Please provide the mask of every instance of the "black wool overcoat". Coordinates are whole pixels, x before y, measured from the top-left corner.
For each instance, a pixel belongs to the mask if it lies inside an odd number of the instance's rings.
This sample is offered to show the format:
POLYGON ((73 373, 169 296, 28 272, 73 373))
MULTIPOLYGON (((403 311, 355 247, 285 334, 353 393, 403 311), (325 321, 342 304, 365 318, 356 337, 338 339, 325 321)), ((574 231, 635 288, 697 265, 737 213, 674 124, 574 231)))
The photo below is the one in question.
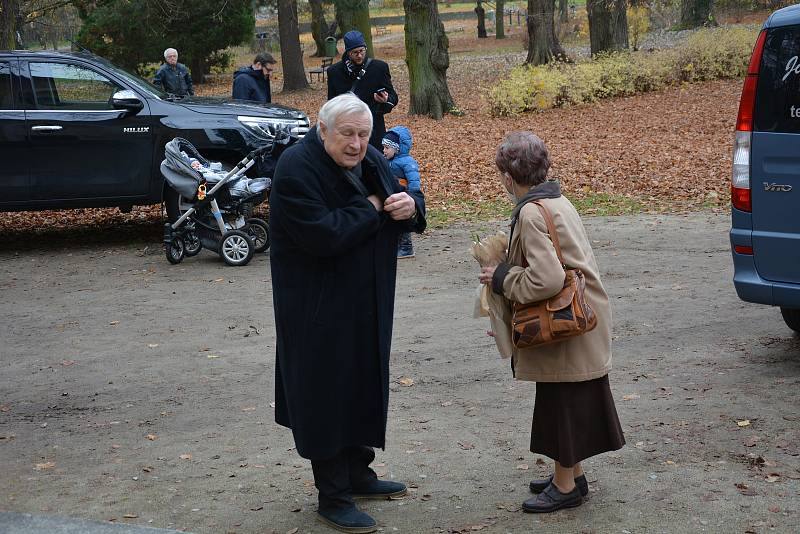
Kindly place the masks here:
MULTIPOLYGON (((410 192, 417 206, 417 216, 407 221, 394 221, 384 213, 379 213, 326 153, 314 127, 304 139, 281 155, 273 179, 270 197, 270 257, 277 342, 275 393, 276 422, 291 429, 299 455, 311 459, 325 459, 336 455, 344 446, 361 445, 384 448, 389 394, 389 362, 395 290, 398 233, 425 229, 424 198, 420 192, 410 192)), ((361 167, 365 177, 377 177, 363 182, 373 184, 368 190, 381 189, 384 197, 401 190, 381 153, 370 146, 361 167)))
MULTIPOLYGON (((370 140, 371 145, 382 151, 381 141, 386 131, 384 115, 391 112, 398 102, 399 98, 392 84, 390 72, 386 62, 376 59, 372 59, 367 67, 364 75, 352 92, 370 107, 373 119, 373 128, 370 140), (381 88, 385 89, 389 95, 387 104, 381 104, 374 100, 374 93, 381 88)), ((328 83, 328 100, 350 91, 356 78, 351 77, 347 71, 344 61, 339 61, 327 69, 328 83)))

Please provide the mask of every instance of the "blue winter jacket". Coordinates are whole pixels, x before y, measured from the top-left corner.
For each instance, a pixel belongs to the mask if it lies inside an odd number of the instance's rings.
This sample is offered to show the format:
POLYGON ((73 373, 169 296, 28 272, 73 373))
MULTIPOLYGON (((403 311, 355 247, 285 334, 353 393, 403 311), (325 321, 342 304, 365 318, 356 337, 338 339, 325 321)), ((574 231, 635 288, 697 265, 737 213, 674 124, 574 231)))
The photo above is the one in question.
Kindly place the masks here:
POLYGON ((400 149, 396 154, 389 162, 391 172, 398 180, 402 179, 407 180, 407 191, 421 191, 421 186, 418 162, 410 155, 413 141, 411 133, 405 126, 397 126, 388 130, 398 133, 400 140, 400 149))
POLYGON ((237 99, 267 103, 271 103, 271 94, 270 81, 266 79, 260 69, 255 70, 250 67, 242 67, 234 73, 234 78, 232 92, 233 99, 237 99))

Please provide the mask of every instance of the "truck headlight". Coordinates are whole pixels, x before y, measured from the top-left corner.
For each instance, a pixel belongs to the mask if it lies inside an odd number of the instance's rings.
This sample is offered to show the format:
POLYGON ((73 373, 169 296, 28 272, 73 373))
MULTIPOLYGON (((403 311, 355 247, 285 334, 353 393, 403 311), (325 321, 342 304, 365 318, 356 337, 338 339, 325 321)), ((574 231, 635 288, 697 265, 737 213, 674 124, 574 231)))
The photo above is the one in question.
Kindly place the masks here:
POLYGON ((279 129, 284 130, 294 136, 303 138, 309 129, 309 123, 308 118, 304 117, 299 119, 285 119, 245 116, 238 116, 237 119, 261 137, 265 137, 269 139, 273 139, 279 129))

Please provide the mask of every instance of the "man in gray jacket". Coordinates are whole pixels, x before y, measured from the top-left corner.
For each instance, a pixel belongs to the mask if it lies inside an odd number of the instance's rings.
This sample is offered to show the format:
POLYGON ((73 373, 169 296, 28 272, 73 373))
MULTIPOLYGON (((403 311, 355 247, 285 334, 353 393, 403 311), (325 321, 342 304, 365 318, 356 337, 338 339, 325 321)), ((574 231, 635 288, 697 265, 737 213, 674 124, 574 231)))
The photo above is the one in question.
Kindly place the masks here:
POLYGON ((164 52, 165 63, 158 70, 154 79, 154 84, 165 92, 179 96, 194 95, 192 80, 189 72, 186 66, 177 62, 178 56, 177 50, 173 48, 168 48, 164 52))

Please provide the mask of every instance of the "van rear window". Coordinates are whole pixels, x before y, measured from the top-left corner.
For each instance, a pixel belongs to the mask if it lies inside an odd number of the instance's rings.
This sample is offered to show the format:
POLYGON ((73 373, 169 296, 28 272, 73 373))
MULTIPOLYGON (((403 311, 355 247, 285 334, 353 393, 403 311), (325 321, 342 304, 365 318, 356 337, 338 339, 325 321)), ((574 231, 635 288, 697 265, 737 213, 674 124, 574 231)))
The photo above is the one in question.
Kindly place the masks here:
POLYGON ((756 94, 756 101, 754 113, 754 127, 756 131, 800 133, 800 25, 769 29, 765 40, 756 94))

